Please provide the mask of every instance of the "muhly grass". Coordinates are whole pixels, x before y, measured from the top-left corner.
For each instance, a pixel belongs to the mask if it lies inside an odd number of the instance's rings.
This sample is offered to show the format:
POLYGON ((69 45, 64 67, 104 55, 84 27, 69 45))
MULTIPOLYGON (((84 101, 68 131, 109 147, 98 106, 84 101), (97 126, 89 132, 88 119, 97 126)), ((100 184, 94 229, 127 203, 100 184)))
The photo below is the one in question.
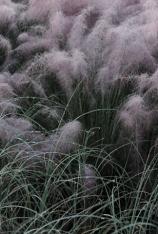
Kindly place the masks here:
POLYGON ((158 234, 158 188, 157 184, 158 178, 157 160, 158 148, 158 75, 157 68, 158 52, 157 47, 158 35, 157 31, 158 11, 158 5, 156 0, 62 0, 0 0, 0 234, 43 234, 67 233, 76 234, 149 234, 158 234))

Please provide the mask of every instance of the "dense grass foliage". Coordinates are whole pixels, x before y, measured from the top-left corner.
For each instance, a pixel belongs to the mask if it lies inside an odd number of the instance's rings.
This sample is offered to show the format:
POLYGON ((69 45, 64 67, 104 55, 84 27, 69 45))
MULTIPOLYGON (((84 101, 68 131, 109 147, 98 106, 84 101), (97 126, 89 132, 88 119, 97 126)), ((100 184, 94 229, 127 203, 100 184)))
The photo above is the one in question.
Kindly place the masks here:
POLYGON ((0 234, 57 234, 112 234, 154 234, 158 233, 158 167, 158 72, 157 68, 158 58, 158 5, 157 0, 6 0, 0 0, 0 234))

